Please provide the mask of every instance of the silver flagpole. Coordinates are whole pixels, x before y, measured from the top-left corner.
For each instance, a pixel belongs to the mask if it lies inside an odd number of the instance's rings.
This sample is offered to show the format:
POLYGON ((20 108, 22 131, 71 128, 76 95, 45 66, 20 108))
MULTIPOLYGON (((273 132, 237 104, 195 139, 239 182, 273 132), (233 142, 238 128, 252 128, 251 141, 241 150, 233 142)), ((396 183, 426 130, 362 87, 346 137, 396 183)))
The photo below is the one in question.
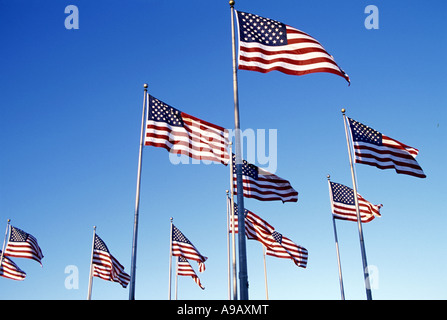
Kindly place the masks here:
POLYGON ((135 208, 134 220, 133 237, 132 247, 131 270, 131 279, 129 289, 129 300, 135 300, 135 288, 136 266, 137 246, 138 224, 139 213, 140 193, 141 176, 142 160, 142 155, 144 139, 146 111, 146 102, 148 98, 147 91, 148 85, 144 83, 144 90, 143 107, 141 125, 140 141, 139 152, 138 169, 137 178, 136 193, 135 208))
POLYGON ((235 235, 235 226, 234 203, 234 193, 233 170, 233 165, 232 148, 232 144, 231 142, 229 143, 230 147, 230 166, 231 164, 230 171, 230 209, 232 225, 232 234, 231 238, 232 242, 232 258, 233 278, 233 300, 237 300, 237 281, 236 258, 235 235))
POLYGON ((240 300, 248 300, 248 280, 247 261, 246 250, 245 227, 245 215, 243 190, 242 167, 243 164, 242 159, 240 123, 239 114, 238 88, 236 58, 235 35, 234 20, 234 7, 235 1, 231 0, 229 2, 231 10, 232 49, 233 65, 233 78, 234 100, 235 133, 236 157, 237 181, 239 192, 237 192, 237 202, 239 215, 238 224, 238 230, 243 230, 238 234, 239 252, 239 266, 240 300))
POLYGON ((93 261, 94 247, 96 231, 96 226, 93 227, 93 232, 92 249, 90 267, 89 282, 88 289, 87 300, 91 300, 92 287, 93 275, 93 261))
POLYGON ((178 298, 178 263, 179 257, 176 257, 176 269, 175 286, 175 300, 179 299, 178 298))
POLYGON ((0 267, 1 267, 3 260, 4 253, 5 249, 6 241, 7 237, 10 224, 10 219, 7 220, 6 232, 5 230, 5 235, 3 243, 2 248, 0 259, 0 267))
POLYGON ((267 300, 269 300, 268 289, 267 279, 266 262, 266 253, 264 244, 260 244, 262 245, 263 256, 264 262, 264 269, 265 283, 266 299, 267 300))
POLYGON ((229 224, 230 218, 230 205, 229 190, 226 190, 226 213, 227 224, 226 228, 227 242, 227 262, 228 282, 228 300, 231 300, 231 271, 230 252, 230 238, 229 234, 230 234, 229 230, 230 226, 229 224))
POLYGON ((331 212, 332 217, 334 234, 335 240, 336 251, 337 257, 338 266, 339 280, 340 286, 341 300, 345 300, 344 290, 342 274, 341 263, 339 251, 338 239, 337 235, 335 219, 333 212, 334 212, 332 194, 330 182, 330 175, 327 175, 331 204, 332 214, 331 212))
POLYGON ((351 172, 353 186, 354 198, 356 209, 357 218, 359 235, 363 267, 364 275, 364 279, 366 291, 367 300, 372 300, 372 296, 370 286, 367 260, 362 228, 362 224, 358 201, 357 187, 356 182, 353 163, 352 156, 351 147, 350 147, 348 130, 347 126, 346 121, 345 109, 342 109, 343 118, 349 157, 351 172))
POLYGON ((169 263, 169 281, 168 296, 168 300, 171 300, 171 287, 172 269, 172 235, 173 223, 173 219, 171 216, 170 221, 170 244, 169 263))

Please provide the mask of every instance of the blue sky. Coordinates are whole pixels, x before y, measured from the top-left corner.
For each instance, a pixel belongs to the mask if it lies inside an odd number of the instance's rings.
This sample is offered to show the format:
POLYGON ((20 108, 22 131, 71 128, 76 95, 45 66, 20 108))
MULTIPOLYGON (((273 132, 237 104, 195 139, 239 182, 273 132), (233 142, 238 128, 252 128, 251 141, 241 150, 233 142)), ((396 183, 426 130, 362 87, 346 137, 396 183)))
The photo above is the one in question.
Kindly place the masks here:
MULTIPOLYGON (((36 236, 44 254, 43 267, 28 259, 13 259, 28 275, 23 282, 2 278, 0 299, 86 299, 93 226, 117 259, 130 271, 132 235, 143 85, 149 83, 149 93, 182 111, 227 128, 234 128, 230 20, 228 1, 44 1, 0 1, 0 37, 1 41, 0 104, 0 233, 7 222, 36 236), (79 8, 79 30, 67 30, 64 25, 68 4, 79 8), (79 289, 65 288, 66 266, 76 266, 79 272, 79 289)), ((299 194, 299 203, 262 202, 246 198, 245 206, 272 224, 278 231, 309 250, 308 268, 298 268, 289 260, 266 257, 270 299, 340 299, 338 276, 326 175, 331 174, 332 181, 352 186, 341 109, 347 108, 347 115, 393 138, 420 150, 417 160, 428 177, 424 180, 362 165, 356 165, 359 193, 370 202, 383 205, 381 218, 363 226, 368 264, 375 266, 378 286, 372 290, 373 299, 446 299, 446 212, 445 208, 446 104, 447 39, 446 2, 394 1, 269 1, 237 0, 236 9, 278 20, 316 37, 352 79, 350 88, 342 77, 324 73, 295 77, 276 72, 265 74, 248 71, 239 71, 239 88, 241 129, 277 129, 278 165, 276 174, 290 181, 299 194), (379 9, 379 30, 366 30, 364 8, 371 3, 379 9)), ((205 272, 199 274, 204 292, 188 277, 179 278, 179 299, 227 299, 227 275, 225 190, 229 188, 229 169, 222 165, 172 165, 164 148, 145 147, 143 157, 136 287, 136 299, 167 299, 168 292, 169 240, 170 216, 178 227, 208 259, 205 272)), ((365 299, 357 225, 351 222, 337 221, 346 299, 365 299)), ((250 299, 265 299, 261 244, 247 240, 249 291, 250 299)), ((128 299, 128 291, 118 284, 94 278, 92 299, 128 299)))

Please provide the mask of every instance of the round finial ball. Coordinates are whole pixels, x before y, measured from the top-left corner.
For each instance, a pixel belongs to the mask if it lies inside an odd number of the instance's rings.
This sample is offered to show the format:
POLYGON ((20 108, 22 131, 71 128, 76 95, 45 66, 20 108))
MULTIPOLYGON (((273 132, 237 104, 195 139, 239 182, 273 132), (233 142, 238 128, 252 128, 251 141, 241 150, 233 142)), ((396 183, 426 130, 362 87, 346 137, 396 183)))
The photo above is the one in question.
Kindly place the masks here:
POLYGON ((235 2, 234 0, 230 0, 229 3, 230 6, 234 6, 235 2))
POLYGON ((346 110, 343 108, 341 110, 342 113, 345 113, 346 110))
POLYGON ((148 88, 148 84, 146 82, 143 86, 144 88, 148 88))

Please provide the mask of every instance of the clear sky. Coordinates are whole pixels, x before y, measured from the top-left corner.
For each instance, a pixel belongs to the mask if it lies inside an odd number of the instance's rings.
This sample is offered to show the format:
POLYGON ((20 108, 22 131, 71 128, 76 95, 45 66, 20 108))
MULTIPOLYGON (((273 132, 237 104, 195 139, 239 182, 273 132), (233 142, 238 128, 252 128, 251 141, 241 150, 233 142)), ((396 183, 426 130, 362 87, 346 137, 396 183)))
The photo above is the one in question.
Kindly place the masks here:
MULTIPOLYGON (((44 254, 43 267, 31 259, 12 259, 28 274, 24 282, 0 278, 0 299, 86 299, 93 225, 114 256, 130 271, 133 222, 143 88, 143 83, 149 83, 149 93, 182 111, 227 128, 234 128, 230 12, 228 1, 157 1, 145 0, 123 1, 10 1, 0 0, 0 147, 0 237, 8 221, 36 237, 44 254), (66 30, 64 23, 68 4, 79 8, 79 29, 66 30), (67 266, 78 269, 79 288, 66 289, 67 266)), ((264 218, 280 232, 310 252, 307 269, 298 268, 290 260, 266 257, 270 299, 340 299, 338 273, 326 175, 330 173, 332 180, 352 187, 341 108, 347 108, 347 115, 391 137, 420 150, 417 159, 427 176, 425 180, 363 165, 356 165, 359 193, 373 204, 383 204, 382 216, 363 226, 368 261, 374 271, 373 299, 447 299, 446 266, 446 141, 447 3, 443 1, 344 1, 238 0, 236 9, 275 19, 306 32, 318 39, 351 78, 351 87, 339 76, 323 73, 292 77, 275 71, 267 74, 239 70, 239 86, 241 129, 277 129, 277 175, 288 180, 299 193, 298 203, 244 201, 247 208, 264 218), (365 7, 371 3, 379 9, 379 29, 365 29, 365 7)), ((205 273, 198 273, 197 263, 191 263, 206 289, 202 291, 188 276, 179 279, 179 299, 227 299, 227 259, 225 190, 229 188, 229 168, 218 164, 172 164, 163 148, 145 147, 143 158, 136 286, 136 299, 166 299, 168 295, 169 241, 170 218, 207 258, 205 273)), ((365 294, 357 224, 345 221, 337 221, 346 299, 365 299, 365 294)), ((249 298, 265 299, 262 249, 259 242, 247 241, 249 298)), ((92 299, 128 299, 128 290, 117 284, 94 277, 92 299)))

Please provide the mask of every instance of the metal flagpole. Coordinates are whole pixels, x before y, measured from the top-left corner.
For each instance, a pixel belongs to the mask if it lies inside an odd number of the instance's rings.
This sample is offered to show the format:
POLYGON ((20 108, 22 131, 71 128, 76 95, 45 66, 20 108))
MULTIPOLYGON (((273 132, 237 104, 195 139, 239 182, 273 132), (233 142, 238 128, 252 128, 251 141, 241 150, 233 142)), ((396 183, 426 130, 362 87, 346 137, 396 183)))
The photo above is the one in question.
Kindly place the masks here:
POLYGON ((88 289, 87 300, 91 300, 92 287, 93 275, 93 259, 94 249, 96 230, 96 226, 94 226, 93 228, 93 232, 92 249, 91 260, 90 267, 89 282, 88 289))
POLYGON ((0 268, 3 261, 4 252, 6 243, 7 236, 10 224, 10 219, 7 220, 6 232, 5 230, 5 235, 3 243, 2 248, 0 259, 0 268))
POLYGON ((265 247, 263 243, 262 245, 263 256, 264 262, 264 267, 265 283, 266 299, 267 300, 269 300, 268 289, 267 279, 266 262, 266 256, 265 247))
POLYGON ((237 281, 236 258, 235 235, 235 226, 234 203, 234 194, 233 171, 233 165, 232 148, 232 144, 231 142, 229 143, 230 147, 230 166, 231 164, 230 171, 230 209, 232 225, 232 238, 231 236, 232 244, 232 258, 233 278, 233 300, 237 300, 237 281))
POLYGON ((146 112, 146 102, 148 98, 147 91, 148 85, 144 83, 144 92, 143 107, 141 125, 140 141, 139 152, 138 169, 137 178, 136 193, 135 208, 134 220, 133 237, 132 247, 131 270, 131 279, 129 289, 129 300, 135 300, 135 288, 136 266, 137 245, 138 223, 139 213, 140 191, 141 177, 142 159, 142 155, 144 139, 146 112))
POLYGON ((354 198, 356 209, 357 218, 359 235, 363 267, 365 284, 367 300, 372 300, 371 288, 369 279, 368 266, 366 257, 366 253, 363 235, 361 218, 358 201, 357 187, 356 182, 353 163, 351 149, 349 141, 348 129, 347 127, 346 120, 345 109, 342 109, 343 118, 349 157, 351 172, 353 186, 354 198))
POLYGON ((171 286, 172 268, 172 237, 173 223, 173 219, 171 216, 170 221, 170 245, 169 264, 169 283, 168 296, 168 300, 171 300, 171 286))
POLYGON ((177 300, 178 296, 178 268, 178 263, 179 257, 176 257, 176 272, 175 276, 176 274, 175 281, 175 300, 177 300))
POLYGON ((345 301, 344 291, 343 280, 342 275, 341 262, 340 258, 338 240, 336 228, 335 218, 333 214, 334 210, 332 206, 333 203, 332 198, 332 194, 330 182, 330 175, 327 175, 329 190, 329 191, 331 202, 332 214, 331 212, 332 217, 334 233, 336 250, 337 256, 338 267, 339 277, 340 287, 341 299, 345 301))
POLYGON ((231 271, 230 252, 230 238, 229 234, 230 234, 229 230, 230 226, 229 222, 230 220, 230 205, 229 190, 226 190, 226 211, 227 225, 226 229, 227 241, 227 262, 228 282, 228 300, 231 300, 231 271))
POLYGON ((243 230, 238 234, 239 252, 239 266, 240 300, 248 300, 248 276, 246 250, 245 227, 245 218, 243 188, 242 171, 241 138, 239 112, 238 89, 237 75, 236 58, 235 35, 234 20, 234 7, 235 1, 231 0, 229 2, 231 10, 231 20, 232 42, 233 73, 234 106, 235 128, 236 161, 237 177, 237 185, 240 190, 237 194, 237 202, 239 215, 238 224, 238 230, 243 230))

